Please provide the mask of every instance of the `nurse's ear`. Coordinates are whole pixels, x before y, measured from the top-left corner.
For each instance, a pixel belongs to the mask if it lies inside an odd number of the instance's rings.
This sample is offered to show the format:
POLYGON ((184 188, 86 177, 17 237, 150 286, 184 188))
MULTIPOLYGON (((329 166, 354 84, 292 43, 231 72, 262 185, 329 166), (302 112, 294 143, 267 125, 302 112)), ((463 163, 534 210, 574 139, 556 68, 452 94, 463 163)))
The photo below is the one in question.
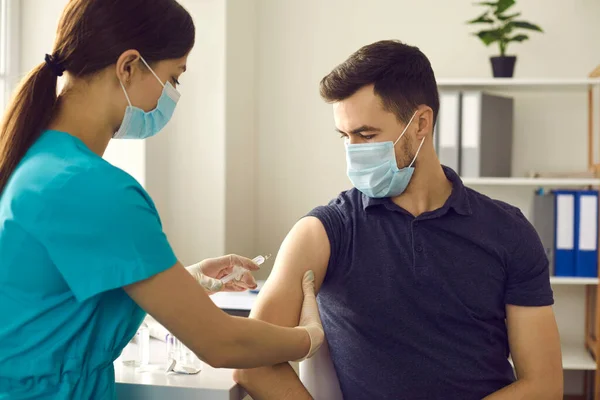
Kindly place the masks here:
POLYGON ((121 54, 121 55, 117 61, 116 66, 116 70, 117 78, 126 86, 133 80, 134 76, 141 73, 139 65, 141 61, 140 53, 136 50, 128 50, 121 54))

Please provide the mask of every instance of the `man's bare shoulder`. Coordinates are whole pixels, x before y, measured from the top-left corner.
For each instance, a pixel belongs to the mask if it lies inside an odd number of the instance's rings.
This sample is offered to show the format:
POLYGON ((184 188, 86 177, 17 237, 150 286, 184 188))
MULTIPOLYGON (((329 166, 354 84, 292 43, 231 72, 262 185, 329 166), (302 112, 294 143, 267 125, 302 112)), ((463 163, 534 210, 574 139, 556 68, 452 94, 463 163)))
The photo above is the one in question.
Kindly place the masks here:
POLYGON ((326 274, 330 251, 329 241, 324 227, 321 221, 316 217, 308 216, 298 221, 290 231, 284 240, 278 253, 272 272, 260 293, 250 316, 256 318, 280 325, 295 326, 298 322, 302 298, 301 278, 307 270, 312 270, 315 274, 316 290, 320 288, 326 274))

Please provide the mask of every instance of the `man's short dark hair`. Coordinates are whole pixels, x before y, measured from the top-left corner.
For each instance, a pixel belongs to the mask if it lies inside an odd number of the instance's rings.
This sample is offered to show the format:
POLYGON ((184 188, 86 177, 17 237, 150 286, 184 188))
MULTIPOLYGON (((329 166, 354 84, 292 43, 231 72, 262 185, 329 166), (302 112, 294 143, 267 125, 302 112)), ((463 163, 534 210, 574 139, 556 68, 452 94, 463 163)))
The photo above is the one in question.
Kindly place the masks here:
POLYGON ((407 123, 418 106, 423 104, 429 106, 433 111, 433 118, 435 124, 439 108, 439 97, 435 77, 430 63, 426 56, 416 47, 408 45, 396 40, 384 40, 367 45, 361 48, 321 80, 320 87, 320 94, 328 102, 337 102, 348 98, 366 85, 374 84, 374 91, 381 99, 386 110, 394 113, 400 121, 407 123))

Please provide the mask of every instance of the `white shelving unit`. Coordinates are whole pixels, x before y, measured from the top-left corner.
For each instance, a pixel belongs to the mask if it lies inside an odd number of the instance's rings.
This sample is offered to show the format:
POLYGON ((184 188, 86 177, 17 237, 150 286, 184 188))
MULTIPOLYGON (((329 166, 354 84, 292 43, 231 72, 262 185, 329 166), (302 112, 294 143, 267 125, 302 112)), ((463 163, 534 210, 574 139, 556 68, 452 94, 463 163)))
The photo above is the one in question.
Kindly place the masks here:
MULTIPOLYGON (((561 343, 561 348, 563 355, 562 363, 564 370, 587 371, 592 371, 596 369, 596 364, 594 359, 590 353, 582 346, 577 344, 561 343)), ((514 365, 511 358, 509 358, 510 363, 514 365)))
POLYGON ((451 78, 447 79, 441 79, 437 82, 439 87, 444 88, 483 88, 489 90, 514 90, 539 91, 584 90, 591 86, 600 85, 600 78, 570 78, 550 79, 528 78, 462 78, 458 79, 451 78))
POLYGON ((596 370, 596 363, 594 359, 587 349, 579 344, 561 343, 563 358, 563 369, 568 370, 573 370, 592 371, 596 370))
POLYGON ((568 187, 591 186, 600 186, 600 179, 582 178, 569 179, 567 178, 528 178, 511 177, 507 178, 463 178, 464 185, 479 186, 520 186, 543 187, 568 187))
MULTIPOLYGON (((557 79, 535 78, 468 78, 464 79, 438 79, 438 89, 467 90, 481 90, 509 95, 521 96, 525 99, 531 99, 529 93, 536 93, 544 98, 554 95, 567 96, 569 102, 580 93, 587 96, 587 116, 585 125, 581 124, 576 128, 580 134, 583 126, 587 126, 587 154, 576 153, 583 158, 587 156, 587 165, 595 174, 596 178, 539 178, 517 177, 497 178, 493 177, 463 178, 464 184, 484 193, 490 192, 500 200, 504 200, 499 195, 515 200, 522 200, 529 195, 524 189, 529 190, 532 196, 535 188, 600 188, 600 161, 594 161, 600 151, 600 132, 598 132, 598 102, 595 98, 600 99, 600 78, 561 78, 557 79)), ((600 296, 594 297, 593 294, 598 292, 599 278, 561 277, 551 277, 551 284, 555 293, 555 308, 563 342, 561 346, 564 370, 570 370, 576 376, 583 371, 584 381, 583 391, 587 394, 586 383, 590 377, 596 383, 593 400, 600 400, 600 373, 594 355, 600 355, 600 342, 590 332, 600 324, 595 321, 600 321, 600 296)), ((528 146, 527 151, 515 152, 520 157, 525 157, 537 149, 528 146)), ((557 136, 550 138, 540 132, 537 140, 557 140, 557 136)), ((535 146, 535 140, 520 140, 521 145, 535 146)), ((555 118, 552 114, 546 115, 538 108, 538 118, 555 118)), ((555 153, 547 157, 557 156, 556 151, 562 149, 554 147, 555 153)), ((535 125, 527 125, 527 129, 535 129, 535 125)), ((535 124, 534 119, 528 119, 529 124, 535 124)), ((538 160, 546 156, 538 153, 538 160)), ((521 170, 528 165, 520 164, 521 170)), ((579 141, 579 150, 584 150, 579 141)), ((565 140, 565 136, 559 136, 561 140, 565 140)))
POLYGON ((554 276, 550 278, 551 285, 556 285, 598 285, 600 279, 596 278, 576 277, 558 277, 554 276))

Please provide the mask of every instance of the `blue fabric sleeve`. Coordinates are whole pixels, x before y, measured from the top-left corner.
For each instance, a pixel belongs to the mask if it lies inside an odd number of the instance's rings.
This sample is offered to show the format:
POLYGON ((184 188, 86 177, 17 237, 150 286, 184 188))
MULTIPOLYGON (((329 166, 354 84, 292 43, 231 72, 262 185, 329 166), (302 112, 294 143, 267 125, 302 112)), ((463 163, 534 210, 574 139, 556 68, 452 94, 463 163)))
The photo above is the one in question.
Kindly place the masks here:
POLYGON ((333 202, 326 206, 320 206, 315 208, 305 216, 310 217, 314 217, 320 220, 323 225, 328 237, 330 245, 330 256, 326 276, 330 276, 335 273, 337 264, 338 266, 342 260, 345 253, 345 248, 347 244, 347 234, 344 233, 345 229, 344 218, 338 207, 333 202))
POLYGON ((148 278, 173 266, 177 260, 162 228, 158 214, 148 194, 133 178, 121 171, 90 171, 72 176, 57 189, 54 196, 48 196, 45 212, 39 219, 40 240, 45 247, 50 257, 79 301, 83 301, 99 293, 128 285, 148 278))
POLYGON ((514 241, 515 245, 509 255, 505 303, 520 306, 546 306, 554 303, 552 290, 549 277, 549 263, 539 236, 529 221, 517 209, 517 217, 521 221, 514 233, 519 233, 514 241))

